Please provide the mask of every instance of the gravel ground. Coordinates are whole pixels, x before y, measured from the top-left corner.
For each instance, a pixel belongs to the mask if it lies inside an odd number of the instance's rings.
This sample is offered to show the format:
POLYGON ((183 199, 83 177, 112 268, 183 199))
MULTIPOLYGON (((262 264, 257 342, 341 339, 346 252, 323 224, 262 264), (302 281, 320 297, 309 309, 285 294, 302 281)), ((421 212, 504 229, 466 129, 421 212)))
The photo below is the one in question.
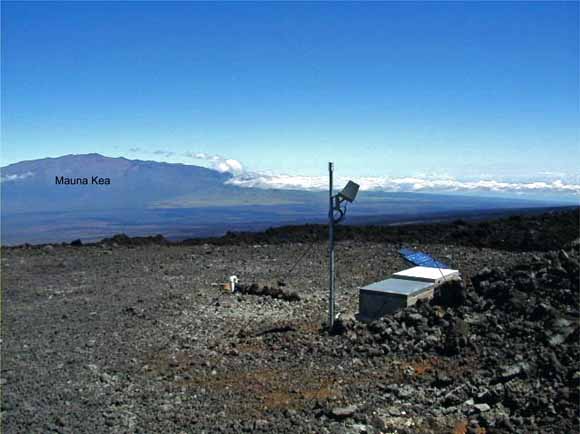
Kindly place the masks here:
MULTIPOLYGON (((6 433, 125 433, 302 432, 306 433, 453 432, 552 432, 538 420, 529 420, 504 404, 480 400, 465 387, 491 356, 473 351, 412 347, 401 343, 414 341, 402 333, 395 342, 371 337, 381 326, 366 326, 345 321, 346 333, 331 335, 325 332, 327 285, 327 245, 323 243, 157 245, 126 246, 108 242, 90 246, 54 246, 10 248, 2 250, 2 425, 6 433), (300 296, 300 301, 286 301, 265 296, 226 293, 219 285, 235 273, 242 283, 275 286, 279 279, 300 296), (307 249, 307 254, 289 275, 288 271, 307 249), (486 421, 482 413, 496 414, 486 421)), ((408 267, 397 254, 399 244, 347 240, 337 243, 337 305, 346 319, 358 311, 358 288, 408 267)), ((508 269, 546 256, 540 252, 518 252, 431 243, 414 245, 461 270, 467 283, 485 267, 508 269)), ((556 416, 567 418, 566 428, 577 429, 577 421, 566 406, 553 408, 556 416)), ((525 381, 524 389, 536 380, 531 373, 525 381)), ((567 392, 577 397, 577 388, 567 392)))

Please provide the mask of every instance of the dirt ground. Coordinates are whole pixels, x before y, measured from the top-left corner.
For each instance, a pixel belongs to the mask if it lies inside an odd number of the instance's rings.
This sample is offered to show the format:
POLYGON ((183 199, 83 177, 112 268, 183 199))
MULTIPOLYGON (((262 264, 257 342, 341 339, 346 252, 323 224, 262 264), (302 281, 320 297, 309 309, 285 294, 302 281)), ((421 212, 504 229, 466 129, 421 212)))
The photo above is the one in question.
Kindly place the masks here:
MULTIPOLYGON (((262 432, 273 433, 486 432, 474 419, 473 412, 458 404, 446 405, 455 387, 437 388, 433 382, 446 376, 460 384, 485 367, 476 353, 450 356, 431 351, 386 349, 378 354, 359 353, 355 336, 348 334, 329 335, 323 327, 327 314, 327 244, 290 243, 278 244, 200 245, 158 245, 128 246, 111 243, 78 247, 61 245, 3 249, 2 254, 2 423, 5 433, 214 433, 262 432), (274 285, 279 279, 300 296, 300 301, 286 301, 264 296, 227 293, 220 285, 233 273, 245 284, 274 285), (298 258, 309 249, 303 260, 288 274, 298 258)), ((398 244, 361 241, 340 241, 337 246, 337 305, 344 318, 352 317, 358 310, 358 288, 409 266, 398 256, 398 244)), ((459 269, 467 280, 485 267, 512 267, 531 254, 434 243, 416 246, 459 269)), ((487 432, 524 432, 508 426, 487 432)))

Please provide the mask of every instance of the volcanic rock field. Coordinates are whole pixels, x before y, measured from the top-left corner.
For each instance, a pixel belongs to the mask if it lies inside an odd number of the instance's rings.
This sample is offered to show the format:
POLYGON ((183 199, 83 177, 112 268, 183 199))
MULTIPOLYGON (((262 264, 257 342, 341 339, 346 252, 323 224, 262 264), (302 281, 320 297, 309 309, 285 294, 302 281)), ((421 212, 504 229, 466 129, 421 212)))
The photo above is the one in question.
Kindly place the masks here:
POLYGON ((580 348, 579 261, 580 256, 579 211, 572 211, 489 221, 391 227, 340 227, 336 249, 338 325, 332 334, 327 332, 327 246, 324 226, 304 226, 273 229, 259 234, 229 234, 221 238, 169 242, 161 237, 131 238, 121 235, 88 246, 77 243, 2 248, 2 323, 1 410, 2 432, 9 433, 357 433, 579 433, 580 348), (402 246, 420 249, 461 271, 464 284, 443 284, 435 298, 369 324, 357 322, 358 288, 409 267, 397 253, 402 246), (244 291, 232 294, 222 288, 230 275, 237 275, 244 291))

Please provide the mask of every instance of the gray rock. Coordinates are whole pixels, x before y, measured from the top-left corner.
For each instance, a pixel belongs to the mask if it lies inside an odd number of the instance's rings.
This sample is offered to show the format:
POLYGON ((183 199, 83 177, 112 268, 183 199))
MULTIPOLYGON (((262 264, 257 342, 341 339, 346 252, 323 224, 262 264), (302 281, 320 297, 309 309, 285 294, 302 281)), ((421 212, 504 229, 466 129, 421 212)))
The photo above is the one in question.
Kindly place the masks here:
POLYGON ((345 418, 350 417, 357 411, 357 407, 354 405, 349 405, 351 406, 343 407, 337 407, 332 409, 331 414, 334 418, 341 419, 345 418))
POLYGON ((364 433, 368 433, 369 432, 369 428, 367 425, 361 424, 353 424, 351 428, 351 432, 354 434, 364 433))
POLYGON ((500 378, 504 381, 514 378, 523 374, 529 371, 530 367, 528 363, 524 362, 522 362, 512 365, 503 366, 501 369, 500 378))
POLYGON ((266 428, 269 424, 269 421, 263 419, 259 419, 255 421, 254 425, 255 429, 262 429, 266 428))
POLYGON ((402 399, 406 399, 412 397, 415 392, 414 388, 408 385, 406 385, 398 388, 396 391, 397 396, 402 399))
POLYGON ((492 408, 487 404, 484 403, 480 404, 476 404, 473 406, 478 412, 483 413, 488 411, 492 408))

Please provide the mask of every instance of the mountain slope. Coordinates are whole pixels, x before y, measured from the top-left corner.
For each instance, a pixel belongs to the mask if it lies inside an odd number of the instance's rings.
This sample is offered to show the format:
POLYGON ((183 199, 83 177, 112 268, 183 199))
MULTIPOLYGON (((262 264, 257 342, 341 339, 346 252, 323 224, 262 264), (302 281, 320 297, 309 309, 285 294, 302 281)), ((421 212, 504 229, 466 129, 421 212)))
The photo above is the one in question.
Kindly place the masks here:
POLYGON ((263 190, 254 190, 230 186, 225 183, 232 175, 197 166, 105 157, 96 153, 86 155, 74 155, 21 162, 2 168, 3 213, 62 211, 83 211, 128 208, 146 208, 191 206, 202 204, 206 206, 251 203, 257 204, 287 203, 290 199, 287 195, 277 194, 263 190), (60 177, 71 178, 86 178, 89 185, 58 185, 55 179, 60 177), (110 179, 110 184, 91 184, 93 176, 110 179))

